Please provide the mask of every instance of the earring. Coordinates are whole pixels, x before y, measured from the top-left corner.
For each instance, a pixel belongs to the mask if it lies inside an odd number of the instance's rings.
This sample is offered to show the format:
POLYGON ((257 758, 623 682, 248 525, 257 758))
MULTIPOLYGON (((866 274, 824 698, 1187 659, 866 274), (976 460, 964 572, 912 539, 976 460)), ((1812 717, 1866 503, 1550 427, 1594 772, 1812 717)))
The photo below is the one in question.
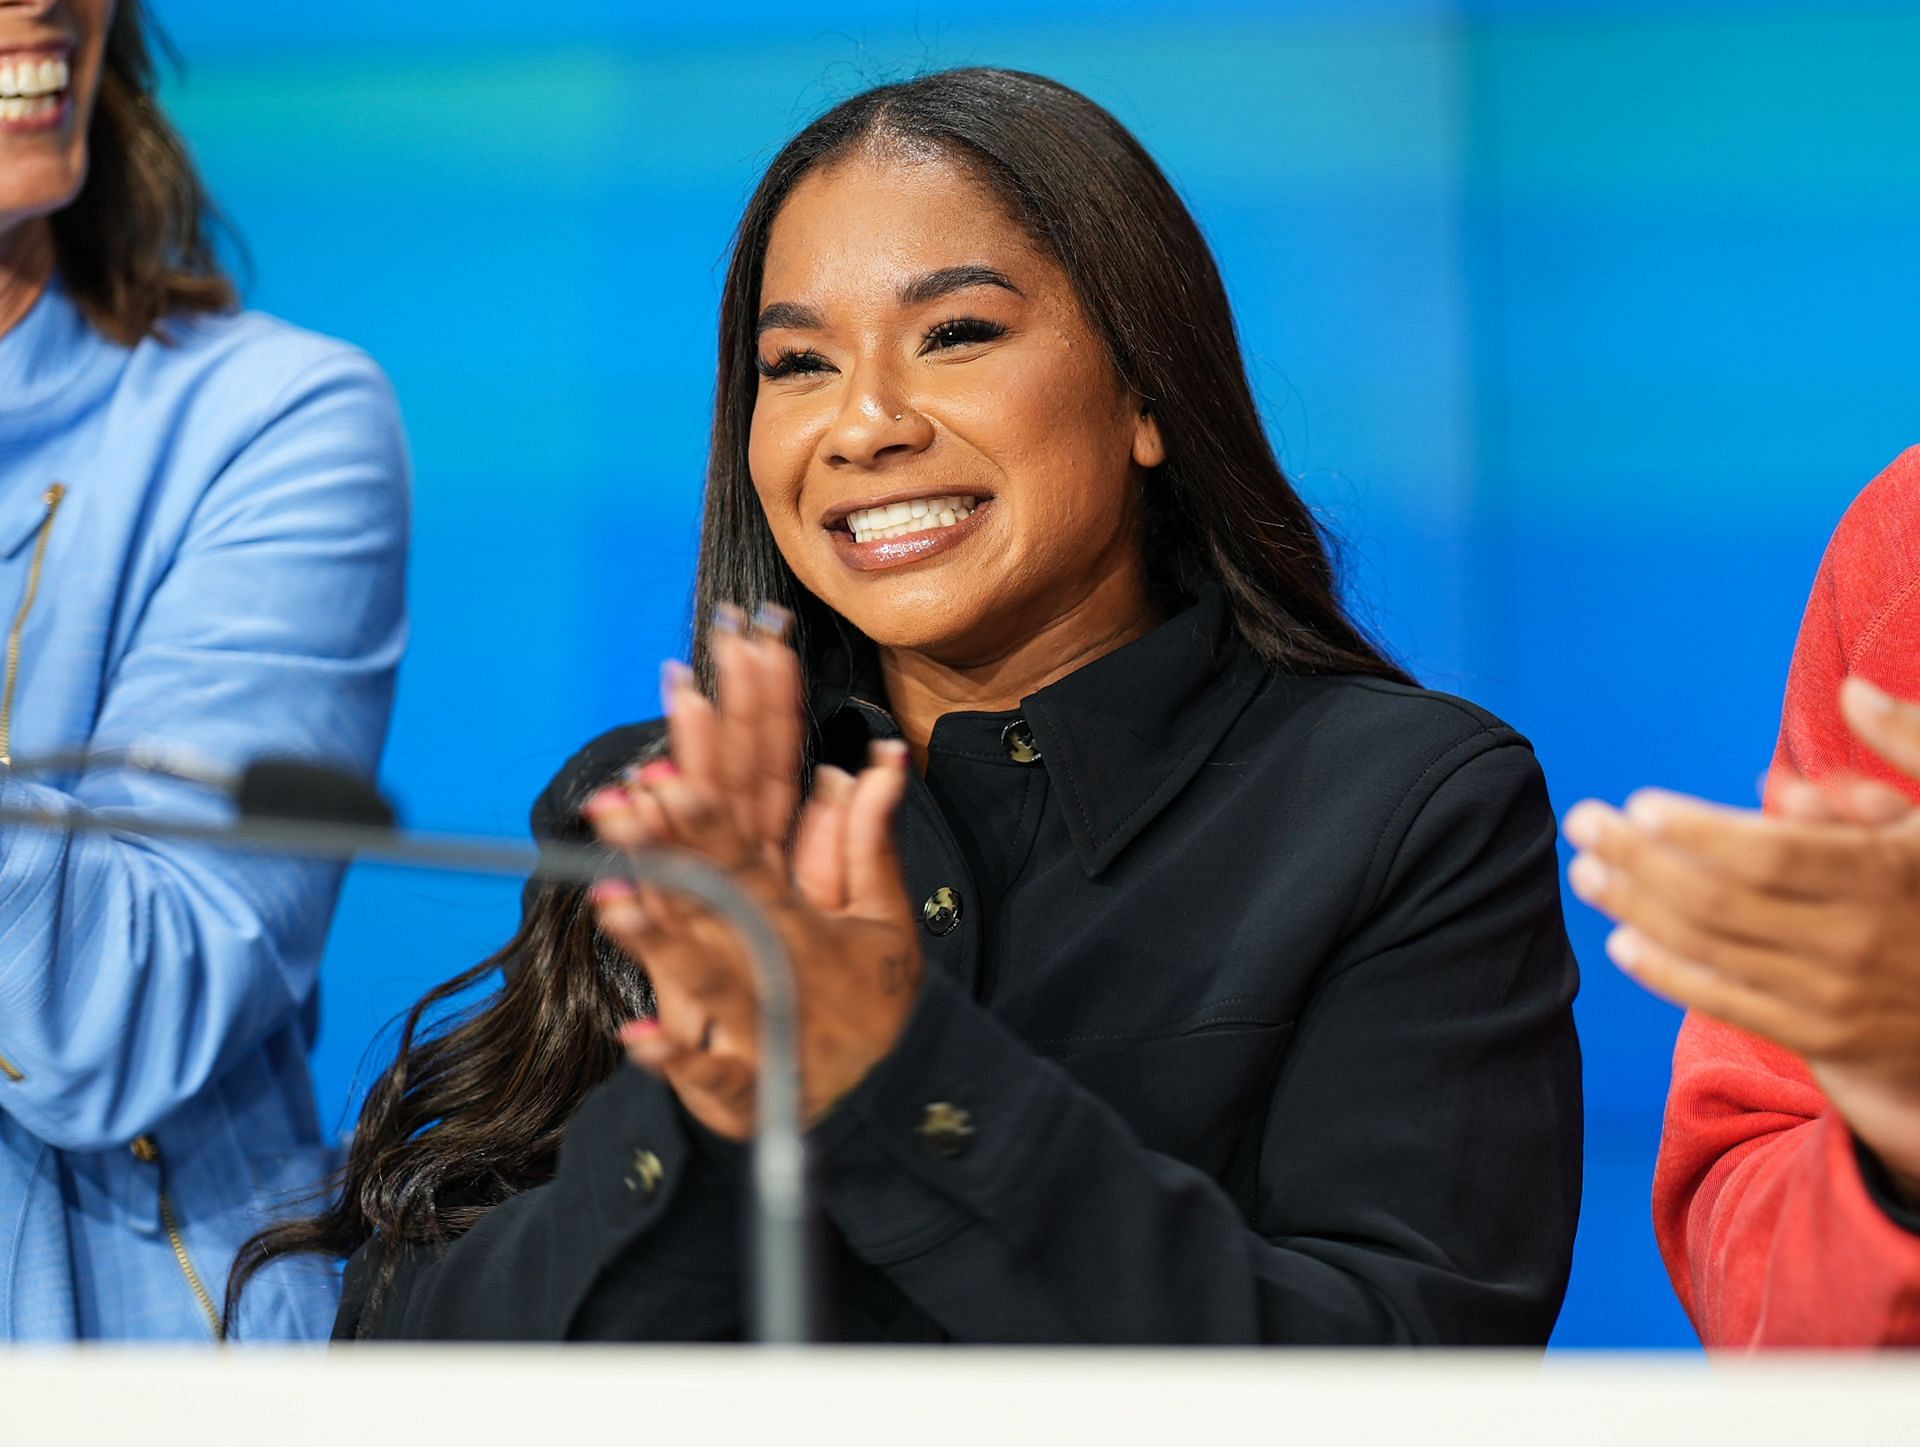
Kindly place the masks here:
POLYGON ((894 414, 892 419, 896 421, 903 420, 904 414, 894 414))

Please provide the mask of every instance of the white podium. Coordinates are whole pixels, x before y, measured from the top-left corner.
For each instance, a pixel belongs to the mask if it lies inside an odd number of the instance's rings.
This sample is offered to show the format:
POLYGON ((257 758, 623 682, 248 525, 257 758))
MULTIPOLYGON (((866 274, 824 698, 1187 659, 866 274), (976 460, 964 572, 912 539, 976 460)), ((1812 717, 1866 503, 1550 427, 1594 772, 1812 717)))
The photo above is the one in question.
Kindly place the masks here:
POLYGON ((823 1447, 999 1447, 1003 1444, 1342 1447, 1483 1447, 1604 1444, 1760 1447, 1920 1447, 1920 1358, 1651 1356, 1257 1351, 1160 1351, 688 1348, 415 1348, 138 1350, 99 1348, 0 1351, 0 1438, 11 1447, 182 1447, 307 1447, 631 1444, 819 1444, 823 1447))

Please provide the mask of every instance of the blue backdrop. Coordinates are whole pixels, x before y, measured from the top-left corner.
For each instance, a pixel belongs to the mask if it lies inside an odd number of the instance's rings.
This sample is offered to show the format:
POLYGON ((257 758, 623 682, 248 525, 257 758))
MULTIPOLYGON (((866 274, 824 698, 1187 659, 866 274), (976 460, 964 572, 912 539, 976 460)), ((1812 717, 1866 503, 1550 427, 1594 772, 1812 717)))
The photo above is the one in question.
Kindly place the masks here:
MULTIPOLYGON (((1423 680, 1490 705, 1535 739, 1559 805, 1656 781, 1746 803, 1769 756, 1792 639, 1824 539, 1853 493, 1919 433, 1920 109, 1911 103, 1920 18, 1908 4, 1490 3, 878 4, 682 6, 567 0, 529 12, 510 0, 335 0, 321 7, 158 0, 189 67, 169 101, 252 253, 254 304, 368 347, 389 369, 407 412, 417 469, 414 628, 385 774, 414 824, 519 832, 530 797, 577 743, 652 709, 658 659, 683 647, 723 247, 757 170, 798 123, 864 84, 954 63, 1036 68, 1088 91, 1136 130, 1185 192, 1220 255, 1266 413, 1290 470, 1347 543, 1352 594, 1423 680)), ((1581 1004, 1591 1111, 1590 1186, 1575 1281, 1557 1339, 1566 1346, 1692 1343, 1654 1251, 1646 1203, 1676 1015, 1610 969, 1599 919, 1570 901, 1574 941, 1589 971, 1581 1004)), ((511 932, 515 890, 363 871, 352 878, 331 943, 317 1074, 328 1114, 345 1120, 369 1043, 398 1009, 511 932)))

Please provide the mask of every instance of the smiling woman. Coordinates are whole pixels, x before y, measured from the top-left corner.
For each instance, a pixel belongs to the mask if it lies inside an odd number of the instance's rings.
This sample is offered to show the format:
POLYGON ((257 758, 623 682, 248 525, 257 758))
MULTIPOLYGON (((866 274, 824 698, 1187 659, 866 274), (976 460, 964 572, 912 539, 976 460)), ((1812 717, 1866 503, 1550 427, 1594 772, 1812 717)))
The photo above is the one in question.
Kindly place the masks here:
MULTIPOLYGON (((1345 616, 1324 542, 1272 453, 1247 384, 1223 284, 1192 217, 1139 143, 1086 97, 1031 74, 965 69, 865 92, 810 125, 776 157, 743 216, 726 285, 691 669, 665 668, 665 719, 615 730, 582 750, 534 808, 540 836, 692 848, 736 875, 784 932, 800 996, 802 1092, 833 1259, 822 1329, 847 1340, 1545 1343, 1566 1282, 1579 1190, 1579 1075, 1549 807, 1526 742, 1472 705, 1417 690, 1345 616)), ((532 892, 516 939, 423 1001, 363 1113, 341 1193, 318 1218, 259 1237, 235 1276, 300 1250, 350 1256, 340 1336, 726 1339, 742 1333, 738 1199, 758 1065, 753 986, 731 935, 688 901, 618 885, 532 892), (481 1006, 422 1032, 424 1012, 500 970, 503 983, 481 1006)))

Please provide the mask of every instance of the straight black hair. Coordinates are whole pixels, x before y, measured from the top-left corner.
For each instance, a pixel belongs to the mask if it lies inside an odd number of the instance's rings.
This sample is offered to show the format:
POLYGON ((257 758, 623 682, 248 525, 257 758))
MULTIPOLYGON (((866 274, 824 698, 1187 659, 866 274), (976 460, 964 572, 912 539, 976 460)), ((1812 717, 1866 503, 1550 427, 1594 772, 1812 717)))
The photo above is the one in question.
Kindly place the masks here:
MULTIPOLYGON (((774 543, 748 469, 748 439, 758 386, 756 327, 765 257, 776 216, 800 180, 870 144, 933 148, 971 168, 1067 275, 1122 379, 1158 421, 1167 459, 1147 477, 1146 526, 1150 562, 1180 556, 1219 582, 1241 636, 1276 671, 1358 674, 1407 681, 1343 610, 1326 540, 1276 460, 1249 386, 1225 289, 1200 229, 1165 176, 1125 127, 1085 96, 1041 76, 996 69, 957 69, 867 91, 838 105, 800 132, 774 159, 748 203, 735 240, 721 304, 718 375, 695 602, 693 654, 697 671, 710 683, 709 629, 716 605, 778 603, 793 612, 803 668, 816 673, 841 624, 801 586, 774 543)), ((370 1090, 337 1191, 319 1215, 270 1228, 246 1244, 228 1284, 229 1324, 246 1281, 275 1258, 307 1251, 346 1257, 378 1233, 386 1247, 366 1317, 373 1317, 403 1249, 457 1237, 496 1204, 549 1177, 566 1127, 586 1094, 617 1066, 616 1029, 652 1004, 643 975, 599 940, 581 890, 554 886, 531 899, 519 933, 501 951, 434 990, 407 1014, 397 1058, 370 1090), (492 997, 422 1032, 423 1020, 499 971, 504 979, 492 997)), ((562 832, 584 839, 585 825, 570 816, 562 832)))

